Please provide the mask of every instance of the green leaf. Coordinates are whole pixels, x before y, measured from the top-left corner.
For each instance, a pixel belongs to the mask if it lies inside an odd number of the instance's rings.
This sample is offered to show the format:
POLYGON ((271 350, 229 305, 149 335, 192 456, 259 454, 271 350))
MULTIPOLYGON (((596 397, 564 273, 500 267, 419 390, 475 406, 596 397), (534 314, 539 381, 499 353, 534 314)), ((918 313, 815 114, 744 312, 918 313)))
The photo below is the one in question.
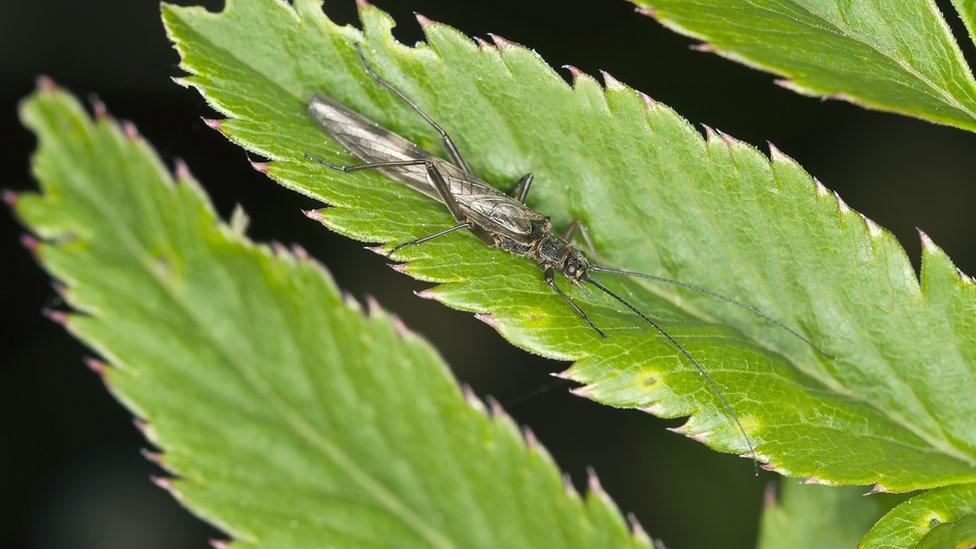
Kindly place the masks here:
MULTIPOLYGON (((531 51, 499 39, 496 46, 475 43, 451 27, 423 20, 428 43, 406 48, 392 40, 393 20, 372 5, 361 8, 365 35, 327 20, 317 1, 231 0, 222 13, 164 5, 164 22, 190 75, 178 81, 198 89, 228 119, 211 123, 232 141, 273 160, 257 166, 282 185, 332 205, 312 215, 341 234, 372 242, 400 242, 451 226, 453 221, 441 205, 376 173, 344 174, 302 159, 309 152, 342 164, 355 161, 308 120, 307 104, 315 92, 325 93, 425 147, 441 151, 437 136, 417 115, 367 77, 351 43, 365 40, 365 51, 382 74, 402 88, 453 134, 476 174, 504 189, 529 170, 537 176, 528 203, 564 228, 575 216, 588 226, 604 263, 683 280, 747 301, 803 333, 834 359, 821 355, 792 335, 724 302, 676 287, 596 276, 661 321, 709 371, 757 446, 759 458, 783 473, 825 483, 879 484, 878 489, 900 491, 976 480, 976 288, 933 243, 925 243, 921 284, 894 236, 853 211, 784 155, 773 149, 771 161, 749 145, 709 131, 706 140, 675 112, 606 76, 606 89, 582 73, 569 85, 531 51)), ((420 294, 479 314, 516 345, 542 355, 577 362, 563 375, 586 385, 576 392, 608 405, 641 409, 663 417, 692 416, 680 431, 724 452, 746 453, 748 446, 714 393, 675 348, 619 305, 558 280, 611 336, 601 341, 545 284, 536 264, 485 245, 466 231, 402 250, 396 257, 411 276, 442 284, 420 294)))
POLYGON ((922 493, 911 498, 896 507, 882 517, 861 542, 861 549, 873 549, 911 547, 971 547, 976 535, 976 483, 942 488, 922 493))
MULTIPOLYGON (((645 13, 674 31, 707 42, 703 49, 756 68, 787 77, 777 83, 800 94, 846 100, 866 107, 905 114, 976 132, 976 81, 934 0, 891 1, 880 0, 632 0, 645 13)), ((973 37, 976 6, 971 0, 952 0, 973 37)))
POLYGON ((759 549, 816 549, 824 547, 855 547, 866 531, 895 503, 898 496, 882 494, 876 494, 866 497, 862 488, 854 487, 829 487, 804 485, 798 482, 785 480, 778 501, 775 489, 767 489, 765 505, 761 521, 759 549))
POLYGON ((435 349, 373 303, 367 316, 350 297, 345 302, 327 272, 300 252, 257 246, 217 218, 205 194, 185 169, 178 168, 175 181, 130 124, 124 132, 105 115, 94 123, 71 96, 48 86, 21 104, 21 119, 38 134, 40 145, 32 165, 44 193, 18 196, 16 211, 44 241, 36 251, 44 267, 66 285, 66 299, 76 311, 63 319, 69 330, 111 363, 92 362, 113 394, 147 424, 145 435, 164 452, 149 456, 177 478, 156 480, 193 512, 233 536, 240 547, 389 546, 489 547, 650 545, 641 531, 630 533, 620 513, 591 476, 589 494, 582 498, 564 482, 550 456, 530 437, 527 443, 511 419, 498 408, 488 415, 477 397, 463 395, 435 349))

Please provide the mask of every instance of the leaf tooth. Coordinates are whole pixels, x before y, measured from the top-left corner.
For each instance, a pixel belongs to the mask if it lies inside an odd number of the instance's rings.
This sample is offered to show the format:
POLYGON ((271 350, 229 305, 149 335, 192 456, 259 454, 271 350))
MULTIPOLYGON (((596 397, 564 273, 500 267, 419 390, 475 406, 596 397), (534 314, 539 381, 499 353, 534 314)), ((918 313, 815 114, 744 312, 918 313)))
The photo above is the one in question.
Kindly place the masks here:
POLYGON ((916 228, 920 238, 923 251, 926 252, 936 252, 938 248, 927 234, 922 229, 916 228))
POLYGON ((480 412, 485 413, 487 410, 483 401, 477 396, 469 385, 465 384, 462 387, 462 393, 466 401, 471 407, 480 412))
POLYGON ((861 217, 868 229, 870 235, 875 238, 881 236, 883 232, 879 225, 869 218, 862 213, 861 217))
POLYGON ((19 200, 17 193, 9 189, 4 188, 0 193, 2 196, 2 201, 10 207, 15 207, 19 200))
POLYGON ((724 142, 730 147, 735 145, 740 142, 728 134, 717 128, 716 131, 724 142))
POLYGON ((436 24, 435 22, 418 12, 414 12, 414 15, 419 24, 423 27, 428 27, 436 24))
POLYGON ((716 142, 719 138, 715 130, 710 126, 706 124, 702 123, 701 126, 703 127, 706 141, 709 142, 716 142))
POLYGON ((158 452, 155 452, 146 448, 141 448, 140 453, 146 460, 158 466, 163 466, 162 454, 158 452))
POLYGON ((646 544, 651 544, 651 539, 640 523, 636 516, 632 512, 628 512, 627 518, 632 534, 637 540, 646 544))
POLYGON ((576 396, 593 400, 594 396, 591 390, 591 387, 587 385, 570 389, 569 392, 576 396))
POLYGON ((587 485, 590 493, 603 497, 608 497, 596 473, 594 468, 591 466, 587 468, 587 485))
POLYGON ((715 48, 713 45, 706 42, 695 44, 689 46, 690 50, 703 53, 715 53, 715 48))
POLYGON ((569 474, 567 473, 563 473, 562 478, 564 489, 567 494, 572 497, 579 498, 579 494, 575 487, 569 474))
POLYGON ((971 284, 975 283, 974 282, 973 278, 968 275, 961 270, 961 269, 957 267, 956 270, 959 277, 965 282, 971 284))
POLYGON ((767 140, 766 142, 768 147, 770 160, 773 162, 789 162, 792 160, 786 155, 771 141, 767 140))
MULTIPOLYGON (((230 549, 231 546, 229 540, 224 540, 212 538, 208 540, 208 542, 212 549, 230 549)), ((363 0, 357 0, 360 1, 365 1, 363 0)))
POLYGON ((688 436, 688 424, 687 422, 683 424, 676 427, 669 427, 665 429, 669 431, 683 436, 688 436))
POLYGON ((130 120, 123 120, 122 123, 123 134, 130 140, 137 140, 140 136, 138 129, 134 123, 130 120))
POLYGON ((382 309, 379 303, 374 296, 370 294, 366 294, 365 299, 366 302, 367 314, 372 317, 373 316, 382 313, 382 309))
POLYGON ((181 158, 177 157, 174 162, 174 175, 178 181, 188 181, 194 179, 185 161, 181 158))
MULTIPOLYGON (((388 257, 388 253, 384 245, 377 245, 375 246, 364 246, 363 248, 383 257, 388 257)), ((321 220, 322 218, 321 213, 315 212, 319 217, 315 220, 321 220)), ((313 217, 310 214, 309 217, 313 217)))
POLYGON ((387 266, 393 270, 399 273, 404 274, 408 274, 408 265, 405 263, 388 263, 387 266))
POLYGON ((474 38, 475 41, 481 49, 486 50, 494 49, 494 47, 486 41, 480 37, 476 36, 474 38))
POLYGON ((655 110, 661 107, 661 104, 645 93, 638 91, 638 95, 643 101, 646 107, 650 110, 655 110))
POLYGON ((375 7, 366 0, 356 0, 356 5, 359 11, 375 7))
POLYGON ((813 180, 815 184, 818 195, 823 196, 828 195, 830 191, 826 188, 818 178, 814 177, 813 180))
POLYGON ((395 314, 391 314, 391 319, 394 329, 399 336, 403 338, 413 337, 414 334, 407 326, 399 316, 395 314))
MULTIPOLYGON (((320 222, 324 221, 324 216, 320 210, 310 209, 308 210, 302 210, 302 213, 307 217, 315 221, 320 222)), ((366 249, 371 249, 370 247, 366 249)))
POLYGON ((292 254, 298 259, 302 261, 307 261, 310 257, 307 251, 304 247, 297 243, 292 243, 291 248, 292 254))
POLYGON ((151 475, 150 480, 152 483, 166 491, 179 502, 184 502, 183 494, 174 487, 173 478, 159 475, 151 475))
POLYGON ((870 490, 863 495, 867 496, 880 493, 889 493, 890 491, 885 487, 879 483, 877 483, 872 486, 870 490))
POLYGON ((550 376, 565 380, 576 381, 569 373, 569 369, 560 371, 554 372, 550 372, 550 376))
POLYGON ((269 166, 269 163, 265 162, 257 162, 249 159, 250 166, 256 171, 263 174, 267 174, 269 166))
POLYGON ((59 87, 55 81, 51 77, 42 74, 37 77, 36 82, 36 86, 40 91, 47 92, 51 92, 56 91, 59 87))
POLYGON ((429 288, 422 290, 413 292, 416 296, 422 299, 439 301, 439 297, 434 288, 429 288))
POLYGON ((361 311, 362 309, 361 305, 349 291, 343 289, 342 293, 342 297, 343 301, 347 308, 356 311, 361 311))
POLYGON ((489 36, 495 44, 497 48, 502 49, 517 48, 521 48, 525 49, 525 47, 515 42, 510 41, 499 35, 491 33, 489 33, 489 36))
POLYGON ((530 427, 526 426, 522 426, 523 437, 527 446, 531 449, 544 449, 538 440, 536 436, 530 427))
POLYGON ((221 133, 223 128, 222 120, 218 119, 212 119, 201 117, 201 120, 209 127, 221 133))
POLYGON ((605 88, 608 90, 622 90, 627 88, 625 86, 608 72, 602 69, 598 72, 600 72, 603 79, 605 88))
POLYGON ((31 253, 36 253, 40 245, 39 239, 30 234, 23 234, 20 238, 20 244, 31 253))
POLYGON ((646 6, 639 5, 635 7, 635 12, 648 17, 655 18, 655 20, 658 16, 658 12, 654 9, 646 6))
POLYGON ((85 357, 84 360, 85 365, 93 372, 100 377, 104 377, 107 368, 106 364, 102 361, 96 358, 92 357, 85 357))
POLYGON ((567 64, 562 66, 562 68, 566 69, 570 74, 572 78, 574 83, 575 83, 578 78, 584 75, 583 71, 572 65, 567 64))
POLYGON ((849 207, 836 191, 833 191, 833 194, 837 203, 839 209, 842 214, 846 214, 851 211, 849 207))
POLYGON ((93 93, 87 96, 92 107, 93 114, 95 118, 101 120, 108 119, 109 115, 105 104, 98 95, 93 93))
POLYGON ((496 330, 500 329, 500 323, 495 315, 484 313, 474 314, 475 318, 487 324, 496 330))
POLYGON ((50 320, 55 323, 63 326, 68 324, 69 320, 69 313, 55 309, 43 308, 41 312, 46 317, 50 320))
POLYGON ((830 481, 816 476, 810 476, 802 480, 802 483, 806 485, 815 485, 813 484, 822 485, 834 485, 830 481))
POLYGON ((766 462, 768 463, 760 463, 760 468, 764 470, 777 473, 783 476, 790 476, 790 473, 786 470, 774 464, 766 462))

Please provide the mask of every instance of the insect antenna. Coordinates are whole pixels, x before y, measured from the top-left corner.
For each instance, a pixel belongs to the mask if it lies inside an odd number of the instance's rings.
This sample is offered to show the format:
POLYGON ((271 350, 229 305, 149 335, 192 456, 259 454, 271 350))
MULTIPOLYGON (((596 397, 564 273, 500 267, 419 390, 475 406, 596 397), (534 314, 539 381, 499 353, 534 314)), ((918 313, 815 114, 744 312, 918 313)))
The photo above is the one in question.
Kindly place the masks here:
POLYGON ((806 343, 819 354, 832 360, 837 358, 823 351, 819 347, 806 337, 785 324, 754 307, 730 297, 700 286, 660 276, 592 264, 588 268, 593 271, 651 280, 678 286, 698 292, 721 300, 736 306, 751 313, 784 330, 806 343))
POLYGON ((733 420, 746 442, 753 460, 754 472, 758 477, 758 465, 754 446, 736 414, 721 389, 708 373, 683 345, 666 331, 655 321, 629 302, 587 275, 582 279, 597 288, 629 309, 650 325, 663 336, 690 361, 719 399, 725 411, 733 420))

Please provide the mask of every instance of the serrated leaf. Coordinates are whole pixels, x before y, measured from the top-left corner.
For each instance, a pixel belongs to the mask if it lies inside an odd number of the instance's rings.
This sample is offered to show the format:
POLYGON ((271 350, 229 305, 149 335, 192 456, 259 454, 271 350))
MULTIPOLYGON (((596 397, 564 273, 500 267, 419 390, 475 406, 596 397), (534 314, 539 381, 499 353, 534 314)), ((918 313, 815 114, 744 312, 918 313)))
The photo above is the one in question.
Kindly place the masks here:
POLYGON ((896 503, 897 496, 882 494, 865 495, 862 487, 828 487, 802 484, 796 481, 785 480, 778 497, 774 488, 767 489, 760 530, 758 549, 817 549, 827 547, 845 548, 855 547, 866 531, 887 511, 896 503))
MULTIPOLYGON (((862 106, 905 114, 976 132, 976 81, 934 0, 893 1, 889 0, 631 0, 644 12, 677 32, 707 42, 702 49, 787 78, 778 83, 801 94, 846 100, 862 106)), ((976 5, 970 0, 952 0, 972 36, 976 5)))
POLYGON ((534 439, 527 444, 511 419, 499 409, 488 415, 474 396, 465 397, 433 348, 373 304, 367 316, 353 300, 345 303, 327 272, 300 253, 256 245, 217 218, 205 194, 186 171, 178 169, 175 181, 130 124, 124 132, 106 116, 93 123, 71 95, 49 88, 30 97, 21 106, 22 120, 37 133, 40 145, 32 166, 44 193, 18 196, 16 211, 44 241, 36 251, 44 267, 66 285, 65 297, 76 311, 63 319, 70 331, 110 361, 110 367, 93 360, 112 393, 146 423, 145 434, 164 453, 150 456, 177 479, 158 479, 184 506, 234 537, 236 547, 409 546, 467 547, 642 546, 650 544, 641 531, 632 535, 612 501, 598 488, 582 498, 565 484, 551 458, 534 439))
POLYGON ((976 519, 976 484, 965 484, 928 491, 912 497, 883 516, 864 538, 859 546, 863 549, 879 549, 909 547, 971 547, 976 519))
MULTIPOLYGON (((442 206, 376 173, 342 174, 302 159, 309 152, 343 164, 354 160, 307 119, 306 106, 314 93, 323 92, 426 147, 440 151, 436 134, 414 113, 367 77, 351 43, 362 41, 377 70, 404 90, 454 135, 475 173, 504 189, 529 170, 537 177, 528 203, 564 227, 576 216, 588 226, 604 263, 679 279, 746 300, 799 330, 835 359, 828 359, 789 334, 727 304, 680 288, 600 278, 657 318, 697 357, 721 388, 757 446, 759 458, 785 474, 827 483, 878 484, 886 490, 907 490, 976 480, 976 314, 976 289, 931 242, 925 246, 921 284, 893 235, 852 211, 790 159, 774 150, 771 161, 749 145, 711 131, 705 140, 679 115, 607 76, 605 89, 589 76, 579 74, 571 87, 531 51, 498 38, 496 46, 477 44, 449 26, 424 21, 428 43, 408 48, 391 39, 392 19, 372 5, 360 9, 366 36, 325 18, 317 1, 231 0, 221 13, 164 5, 164 22, 190 75, 179 81, 200 89, 211 104, 230 118, 214 124, 231 140, 272 160, 266 172, 281 184, 333 205, 315 214, 324 224, 343 234, 373 242, 401 242, 454 224, 442 206)), ((423 294, 460 309, 479 313, 515 345, 551 357, 578 362, 563 375, 586 384, 578 393, 613 406, 642 409, 664 417, 692 416, 680 431, 724 452, 747 453, 748 446, 700 375, 668 343, 617 305, 564 286, 611 336, 605 342, 583 324, 545 284, 537 267, 527 260, 487 247, 470 234, 458 233, 398 253, 409 275, 442 284, 423 294)))

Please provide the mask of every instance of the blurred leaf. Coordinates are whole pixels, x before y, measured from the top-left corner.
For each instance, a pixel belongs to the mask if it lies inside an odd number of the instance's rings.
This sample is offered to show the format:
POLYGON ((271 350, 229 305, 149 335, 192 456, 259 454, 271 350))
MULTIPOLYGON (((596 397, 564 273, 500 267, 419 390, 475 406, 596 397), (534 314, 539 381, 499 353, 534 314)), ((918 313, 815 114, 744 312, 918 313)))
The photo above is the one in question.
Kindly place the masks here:
MULTIPOLYGON (((934 0, 891 1, 883 0, 630 0, 673 31, 707 42, 703 49, 759 69, 785 76, 778 84, 802 94, 846 100, 862 106, 901 113, 976 132, 976 81, 934 0)), ((972 36, 976 5, 970 0, 953 0, 972 36)))
POLYGON ((966 484, 933 490, 916 495, 894 508, 878 521, 862 541, 860 547, 866 549, 913 547, 972 547, 973 536, 976 519, 976 484, 966 484))
MULTIPOLYGON (((476 173, 505 189, 528 170, 537 176, 528 202, 563 227, 575 216, 588 226, 605 263, 702 285, 752 303, 805 334, 835 359, 828 359, 788 333, 726 303, 675 287, 600 278, 660 320, 711 373, 758 447, 759 458, 783 473, 825 483, 880 484, 879 489, 904 490, 973 481, 976 475, 976 288, 933 243, 925 244, 921 285, 895 237, 850 209, 791 160, 775 150, 771 162, 751 146, 710 131, 706 141, 678 114, 606 76, 606 90, 588 76, 578 75, 570 87, 531 50, 497 39, 497 46, 475 43, 449 26, 423 21, 429 45, 406 47, 391 39, 392 19, 371 5, 360 10, 367 36, 325 18, 317 1, 231 0, 221 13, 165 5, 164 21, 190 75, 180 81, 201 90, 211 104, 230 118, 212 124, 233 141, 274 161, 256 166, 285 186, 332 205, 314 214, 338 233, 373 242, 401 242, 454 224, 443 206, 376 173, 345 174, 302 160, 307 151, 342 164, 355 161, 308 120, 307 105, 314 92, 323 92, 422 145, 440 151, 436 136, 413 111, 367 78, 351 43, 361 41, 379 71, 405 90, 454 135, 476 173)), ((665 417, 692 416, 679 430, 722 451, 745 453, 749 447, 702 378, 670 344, 617 304, 563 285, 611 336, 601 341, 545 284, 534 263, 485 246, 470 233, 457 233, 398 253, 409 275, 443 284, 420 295, 479 314, 516 345, 545 356, 578 362, 563 375, 586 384, 578 393, 609 405, 641 409, 665 417)))
POLYGON ((784 479, 782 490, 778 502, 775 489, 768 489, 760 530, 759 549, 817 549, 825 547, 854 547, 865 533, 895 503, 898 496, 877 494, 865 498, 863 487, 831 487, 804 485, 798 482, 784 479))
POLYGON ((165 453, 151 457, 177 478, 156 480, 189 509, 234 537, 239 547, 402 546, 477 547, 624 546, 649 544, 642 532, 632 535, 616 508, 592 477, 590 494, 583 499, 565 484, 549 455, 531 438, 527 444, 510 418, 497 408, 489 416, 473 394, 466 399, 433 348, 375 305, 367 317, 350 297, 345 303, 325 269, 295 252, 255 245, 217 218, 206 196, 187 172, 178 168, 175 182, 146 142, 104 116, 93 123, 71 96, 48 86, 21 104, 21 119, 37 133, 40 144, 33 167, 44 193, 19 196, 16 211, 45 240, 36 251, 43 265, 66 286, 66 298, 76 311, 64 319, 69 330, 112 363, 91 362, 114 395, 147 424, 145 435, 165 453))

